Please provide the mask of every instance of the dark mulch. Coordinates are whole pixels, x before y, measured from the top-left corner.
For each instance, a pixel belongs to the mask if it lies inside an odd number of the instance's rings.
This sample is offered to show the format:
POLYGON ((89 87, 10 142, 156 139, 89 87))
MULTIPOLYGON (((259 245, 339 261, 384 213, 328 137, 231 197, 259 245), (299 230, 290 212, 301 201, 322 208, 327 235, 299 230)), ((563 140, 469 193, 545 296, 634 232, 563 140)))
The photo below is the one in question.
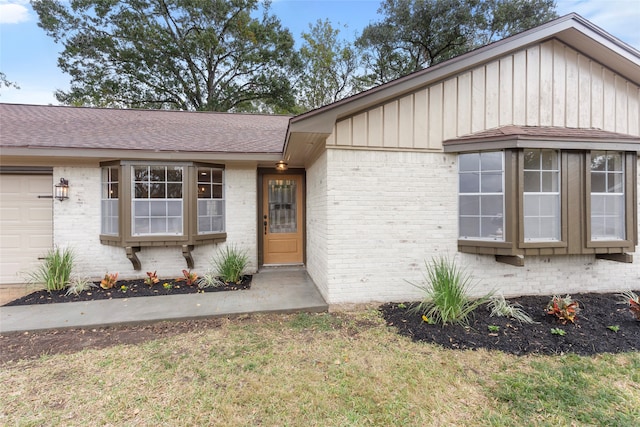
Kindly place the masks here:
POLYGON ((555 354, 572 353, 582 355, 590 355, 600 353, 616 353, 640 350, 640 321, 635 320, 627 305, 619 304, 621 298, 615 294, 600 294, 590 293, 573 295, 574 299, 578 301, 581 309, 574 324, 561 324, 556 317, 546 314, 545 309, 551 298, 550 296, 524 296, 507 300, 520 305, 538 324, 522 324, 516 320, 499 317, 491 317, 486 305, 479 307, 474 313, 468 327, 453 325, 442 326, 425 323, 419 314, 410 314, 411 304, 389 303, 379 307, 387 324, 396 328, 400 334, 409 337, 414 341, 435 343, 447 348, 458 349, 493 349, 517 355, 531 354, 555 354), (567 333, 563 336, 551 334, 551 328, 560 328, 567 333), (489 325, 497 325, 499 329, 498 333, 489 332, 489 325), (619 329, 616 333, 607 327, 618 325, 619 329))
POLYGON ((52 291, 40 290, 5 304, 5 306, 11 306, 41 304, 74 302, 122 298, 185 294, 204 292, 218 292, 250 289, 252 275, 244 275, 240 283, 227 283, 223 286, 200 289, 195 285, 191 286, 182 281, 174 279, 163 280, 152 286, 146 285, 143 279, 137 280, 119 280, 113 289, 103 289, 99 286, 100 282, 94 283, 96 287, 88 291, 82 292, 78 295, 66 295, 66 290, 58 291, 52 291), (165 287, 165 283, 169 285, 165 287))

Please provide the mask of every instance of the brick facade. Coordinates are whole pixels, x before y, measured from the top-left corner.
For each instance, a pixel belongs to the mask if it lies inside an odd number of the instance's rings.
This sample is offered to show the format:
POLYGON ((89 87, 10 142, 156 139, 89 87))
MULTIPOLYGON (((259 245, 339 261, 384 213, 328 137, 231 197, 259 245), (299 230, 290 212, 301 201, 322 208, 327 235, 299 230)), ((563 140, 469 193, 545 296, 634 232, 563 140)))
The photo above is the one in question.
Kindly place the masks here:
POLYGON ((326 201, 314 193, 309 212, 308 242, 316 242, 315 232, 326 230, 326 253, 316 244, 307 244, 308 270, 330 304, 396 301, 419 299, 421 294, 410 282, 421 282, 425 261, 440 255, 452 257, 472 275, 477 283, 473 293, 479 295, 495 289, 505 295, 571 293, 591 291, 616 291, 636 287, 640 281, 640 261, 636 255, 634 264, 627 264, 597 259, 593 256, 526 257, 524 267, 516 267, 496 262, 493 256, 482 256, 457 253, 457 168, 455 155, 439 153, 376 151, 328 149, 326 153, 308 169, 308 189, 324 186, 316 179, 326 179, 326 201), (322 208, 326 204, 326 223, 322 225, 322 208), (316 266, 327 265, 324 274, 316 266), (317 172, 326 168, 326 178, 317 172))
MULTIPOLYGON (((55 167, 53 176, 62 176, 70 181, 70 198, 63 202, 54 202, 54 246, 73 248, 75 255, 73 275, 95 279, 101 278, 106 272, 118 272, 121 279, 144 278, 146 271, 156 271, 159 277, 180 277, 182 269, 188 268, 179 247, 144 248, 137 254, 142 264, 142 270, 136 271, 126 256, 124 248, 104 245, 100 241, 100 186, 101 172, 99 167, 55 167)), ((219 249, 223 249, 225 245, 235 245, 238 249, 245 250, 250 260, 248 272, 257 272, 257 244, 256 169, 253 165, 242 167, 230 167, 225 169, 225 181, 227 238, 225 243, 196 246, 192 252, 195 264, 193 271, 200 274, 211 268, 211 260, 219 249)))

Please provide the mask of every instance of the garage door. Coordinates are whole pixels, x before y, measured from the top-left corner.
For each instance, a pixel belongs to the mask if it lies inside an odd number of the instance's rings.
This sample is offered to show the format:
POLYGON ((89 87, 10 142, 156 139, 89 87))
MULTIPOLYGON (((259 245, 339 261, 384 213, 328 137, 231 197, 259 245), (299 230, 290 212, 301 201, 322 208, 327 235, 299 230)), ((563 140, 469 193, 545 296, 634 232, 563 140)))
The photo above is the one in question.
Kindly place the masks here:
POLYGON ((42 195, 51 195, 53 190, 52 175, 24 175, 0 174, 0 284, 23 283, 29 272, 40 264, 38 258, 44 256, 53 246, 52 227, 52 208, 53 198, 37 198, 42 195))

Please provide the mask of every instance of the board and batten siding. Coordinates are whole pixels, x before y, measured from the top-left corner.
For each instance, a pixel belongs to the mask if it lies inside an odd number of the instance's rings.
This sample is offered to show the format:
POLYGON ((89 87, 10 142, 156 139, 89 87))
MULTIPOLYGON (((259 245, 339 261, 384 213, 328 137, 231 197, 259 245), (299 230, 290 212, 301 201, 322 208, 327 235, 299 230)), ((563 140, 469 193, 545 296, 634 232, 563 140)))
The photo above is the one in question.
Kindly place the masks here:
POLYGON ((440 151, 444 140, 506 125, 547 126, 578 128, 593 128, 633 135, 640 135, 640 88, 589 57, 556 40, 551 40, 522 50, 463 72, 454 77, 433 84, 410 94, 337 122, 333 132, 327 140, 327 147, 355 147, 360 148, 440 151))

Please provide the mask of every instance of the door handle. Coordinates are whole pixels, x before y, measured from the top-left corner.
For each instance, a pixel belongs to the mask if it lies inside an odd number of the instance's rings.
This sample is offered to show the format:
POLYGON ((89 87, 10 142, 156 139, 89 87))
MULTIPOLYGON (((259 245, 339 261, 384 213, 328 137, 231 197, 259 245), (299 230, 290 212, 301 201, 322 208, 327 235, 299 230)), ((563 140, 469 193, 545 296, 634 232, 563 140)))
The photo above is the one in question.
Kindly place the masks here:
POLYGON ((264 235, 267 235, 267 223, 266 219, 263 223, 264 227, 264 235))

